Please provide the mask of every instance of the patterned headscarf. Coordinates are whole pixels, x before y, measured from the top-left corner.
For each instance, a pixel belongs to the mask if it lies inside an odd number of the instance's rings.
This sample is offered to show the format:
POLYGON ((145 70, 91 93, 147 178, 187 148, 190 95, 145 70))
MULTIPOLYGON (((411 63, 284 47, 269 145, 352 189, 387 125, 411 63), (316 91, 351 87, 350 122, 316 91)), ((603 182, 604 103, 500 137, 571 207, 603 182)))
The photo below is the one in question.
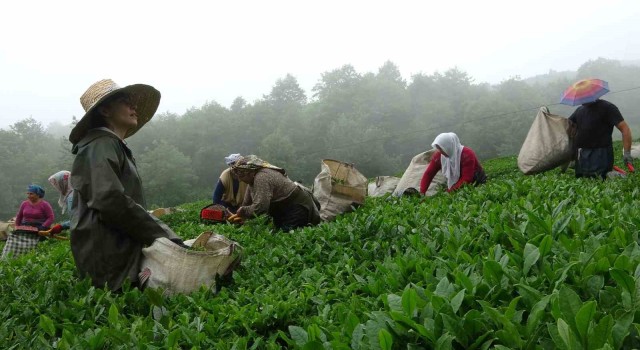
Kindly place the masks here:
POLYGON ((49 183, 60 193, 58 203, 62 210, 63 215, 67 209, 67 197, 71 194, 73 190, 69 183, 70 171, 63 170, 51 175, 48 179, 49 183))
POLYGON ((232 165, 232 169, 239 169, 256 170, 264 168, 267 168, 279 171, 284 175, 286 175, 286 171, 283 169, 273 165, 259 158, 255 155, 249 155, 240 158, 232 165))
POLYGON ((232 166, 235 162, 241 158, 242 158, 241 154, 237 153, 235 154, 230 154, 229 156, 225 157, 225 162, 227 165, 228 166, 232 166))
POLYGON ((45 194, 45 190, 40 186, 35 184, 30 184, 27 188, 27 192, 33 193, 37 195, 38 195, 39 198, 43 198, 45 194))

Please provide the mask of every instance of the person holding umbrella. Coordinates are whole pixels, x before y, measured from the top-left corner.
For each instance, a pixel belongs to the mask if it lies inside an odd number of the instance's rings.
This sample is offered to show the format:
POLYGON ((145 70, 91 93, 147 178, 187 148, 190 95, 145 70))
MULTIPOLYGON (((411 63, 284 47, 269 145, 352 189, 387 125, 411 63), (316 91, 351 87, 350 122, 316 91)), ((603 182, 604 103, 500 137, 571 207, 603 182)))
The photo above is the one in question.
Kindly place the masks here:
POLYGON ((576 167, 575 173, 577 177, 599 177, 606 178, 606 174, 613 169, 614 157, 612 142, 612 134, 614 125, 621 132, 623 141, 623 162, 632 170, 632 158, 630 152, 632 140, 631 131, 618 109, 613 103, 599 99, 609 91, 608 82, 598 79, 585 79, 577 82, 565 90, 560 102, 567 105, 574 106, 580 105, 568 119, 576 126, 575 144, 577 148, 576 167))

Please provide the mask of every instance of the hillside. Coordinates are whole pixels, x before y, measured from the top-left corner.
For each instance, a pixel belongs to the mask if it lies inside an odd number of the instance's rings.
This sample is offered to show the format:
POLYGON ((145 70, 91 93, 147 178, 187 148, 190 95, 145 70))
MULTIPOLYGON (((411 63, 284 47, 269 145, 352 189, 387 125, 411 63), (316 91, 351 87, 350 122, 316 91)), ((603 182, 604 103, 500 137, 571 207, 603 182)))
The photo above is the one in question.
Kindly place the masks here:
POLYGON ((246 256, 233 284, 223 288, 217 296, 208 290, 162 299, 157 292, 126 289, 121 295, 94 288, 74 277, 75 269, 67 242, 42 242, 35 252, 0 264, 0 340, 16 348, 166 348, 275 349, 285 347, 311 349, 474 349, 637 348, 640 311, 639 278, 640 249, 638 242, 640 209, 637 205, 639 175, 608 181, 576 180, 571 173, 562 174, 557 171, 526 177, 518 172, 513 157, 484 162, 490 182, 478 188, 466 188, 452 195, 441 194, 431 198, 372 199, 356 212, 341 216, 334 222, 289 233, 274 233, 264 221, 252 222, 240 228, 230 225, 207 226, 197 222, 198 213, 205 201, 182 205, 187 211, 162 217, 183 238, 191 238, 206 230, 214 230, 242 244, 246 256), (159 321, 153 318, 153 305, 165 306, 167 313, 159 321))

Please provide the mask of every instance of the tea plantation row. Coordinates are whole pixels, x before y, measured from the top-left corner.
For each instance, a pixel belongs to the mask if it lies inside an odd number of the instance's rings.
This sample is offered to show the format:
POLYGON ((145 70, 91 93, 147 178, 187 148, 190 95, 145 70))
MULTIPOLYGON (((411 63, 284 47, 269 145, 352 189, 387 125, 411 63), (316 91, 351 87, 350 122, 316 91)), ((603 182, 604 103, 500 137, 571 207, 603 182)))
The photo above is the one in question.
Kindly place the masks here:
POLYGON ((484 163, 490 178, 485 186, 464 189, 452 195, 442 194, 432 198, 372 199, 355 212, 339 217, 337 221, 287 233, 275 233, 265 220, 255 220, 241 227, 229 225, 207 226, 196 220, 204 201, 181 206, 185 211, 162 218, 185 239, 212 229, 242 244, 246 255, 233 283, 222 288, 218 294, 204 289, 192 294, 162 298, 157 291, 126 288, 119 295, 93 287, 77 278, 68 242, 42 242, 35 252, 0 264, 0 338, 4 348, 146 349, 165 348, 266 349, 291 348, 314 349, 509 349, 599 349, 638 348, 640 323, 640 247, 638 241, 640 210, 638 203, 640 175, 608 181, 577 180, 570 174, 556 172, 526 177, 518 174, 513 157, 484 163))

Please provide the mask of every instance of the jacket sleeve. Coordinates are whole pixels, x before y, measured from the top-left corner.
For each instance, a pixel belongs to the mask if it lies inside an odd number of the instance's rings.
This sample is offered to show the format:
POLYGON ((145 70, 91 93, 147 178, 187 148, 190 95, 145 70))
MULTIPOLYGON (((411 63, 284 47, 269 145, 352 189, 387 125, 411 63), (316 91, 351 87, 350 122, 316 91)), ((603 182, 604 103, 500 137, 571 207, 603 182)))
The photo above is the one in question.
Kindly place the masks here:
POLYGON ((55 215, 51 206, 48 202, 44 201, 43 202, 43 210, 46 217, 46 219, 42 224, 43 227, 49 228, 54 221, 55 219, 55 215))
POLYGON ((20 206, 18 211, 16 215, 15 225, 17 226, 22 225, 23 215, 23 211, 25 206, 25 202, 23 201, 20 206))
POLYGON ((73 214, 72 210, 73 198, 73 192, 71 192, 67 197, 66 201, 67 203, 67 214, 69 218, 69 220, 67 220, 61 223, 62 229, 66 230, 70 228, 70 224, 71 218, 73 214))
POLYGON ((420 192, 423 196, 428 189, 431 183, 437 172, 441 170, 441 160, 440 162, 441 153, 438 151, 433 154, 430 162, 427 167, 422 177, 420 185, 420 192))
POLYGON ((125 190, 119 178, 127 162, 126 154, 117 140, 110 138, 101 138, 95 140, 77 154, 72 174, 73 186, 86 201, 88 208, 96 211, 99 219, 107 225, 128 235, 134 239, 149 246, 156 239, 162 237, 172 239, 179 238, 169 227, 151 215, 139 204, 125 194, 125 190), (75 163, 82 165, 76 168, 75 163))
POLYGON ((245 195, 243 206, 238 209, 237 212, 240 216, 246 218, 267 213, 270 207, 271 201, 273 194, 273 187, 267 176, 260 172, 255 175, 252 191, 247 191, 247 195, 245 195))
POLYGON ((472 183, 478 162, 477 158, 472 150, 466 147, 465 147, 462 153, 461 158, 460 179, 447 191, 451 192, 456 190, 466 183, 472 183))
POLYGON ((218 204, 223 205, 225 204, 222 199, 223 194, 225 189, 223 183, 222 185, 222 180, 218 179, 218 181, 214 190, 212 199, 214 204, 218 204))

